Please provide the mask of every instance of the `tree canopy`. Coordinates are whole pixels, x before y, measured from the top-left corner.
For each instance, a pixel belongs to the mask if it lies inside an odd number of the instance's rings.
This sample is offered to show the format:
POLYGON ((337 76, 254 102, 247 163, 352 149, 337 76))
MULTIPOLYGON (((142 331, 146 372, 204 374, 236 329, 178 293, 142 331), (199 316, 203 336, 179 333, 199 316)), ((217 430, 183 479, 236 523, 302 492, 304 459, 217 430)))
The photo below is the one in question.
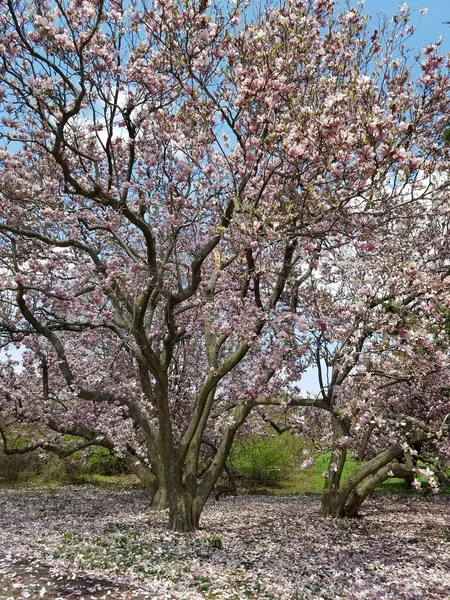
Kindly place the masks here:
MULTIPOLYGON (((449 67, 437 44, 424 48, 416 78, 404 44, 414 31, 403 6, 393 21, 374 29, 358 7, 340 9, 330 0, 269 4, 257 11, 240 1, 215 4, 201 1, 130 2, 1 1, 1 39, 0 258, 1 262, 0 331, 5 359, 1 363, 1 420, 4 445, 15 423, 38 423, 44 436, 33 445, 65 453, 65 433, 83 438, 75 447, 97 444, 116 449, 147 485, 155 505, 168 506, 170 526, 182 532, 197 527, 203 506, 223 469, 235 435, 252 410, 272 404, 312 407, 364 421, 385 410, 379 388, 401 362, 406 378, 413 372, 415 385, 431 372, 419 365, 428 342, 433 350, 444 338, 435 329, 448 288, 447 195, 448 150, 441 138, 448 116, 449 67), (298 382, 310 361, 325 354, 334 368, 331 385, 316 399, 297 393, 298 382), (211 462, 200 469, 202 445, 215 448, 211 462), (363 350, 370 357, 369 342, 378 349, 377 359, 360 361, 363 350), (358 386, 362 380, 371 392, 367 398, 358 386), (418 320, 425 333, 415 335, 418 320), (406 347, 399 339, 408 331, 406 347)), ((449 354, 445 346, 436 360, 443 369, 449 354)), ((432 428, 443 415, 436 409, 432 428)))

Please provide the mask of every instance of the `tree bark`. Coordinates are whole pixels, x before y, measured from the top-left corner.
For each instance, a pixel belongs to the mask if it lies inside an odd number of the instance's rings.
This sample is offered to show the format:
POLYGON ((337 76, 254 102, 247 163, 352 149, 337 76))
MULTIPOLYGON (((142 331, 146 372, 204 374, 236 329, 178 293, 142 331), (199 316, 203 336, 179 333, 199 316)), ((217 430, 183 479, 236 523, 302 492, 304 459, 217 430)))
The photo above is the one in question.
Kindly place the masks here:
POLYGON ((321 508, 320 513, 322 517, 328 517, 341 518, 345 516, 343 512, 344 506, 342 502, 342 498, 338 491, 333 491, 322 496, 321 508))
POLYGON ((176 532, 185 533, 198 529, 201 513, 205 503, 203 499, 198 493, 193 495, 183 488, 169 494, 169 529, 176 532))
POLYGON ((340 490, 329 500, 323 504, 322 511, 322 516, 338 518, 359 518, 359 509, 368 496, 374 492, 384 481, 392 476, 403 478, 409 477, 412 473, 412 467, 407 466, 394 460, 373 473, 368 472, 370 469, 364 464, 359 467, 360 471, 368 474, 357 483, 354 483, 353 487, 345 487, 340 490))
POLYGON ((351 518, 359 516, 359 509, 368 496, 376 490, 383 482, 391 477, 390 472, 396 477, 405 479, 414 478, 413 466, 410 466, 394 461, 381 469, 376 473, 369 476, 360 483, 347 498, 344 509, 344 516, 351 518))
POLYGON ((151 496, 151 508, 155 510, 165 510, 169 507, 167 488, 163 485, 161 485, 156 488, 151 496))
MULTIPOLYGON (((340 485, 343 469, 347 455, 347 449, 336 447, 331 454, 328 467, 328 476, 325 481, 321 504, 321 509, 320 514, 325 517, 330 516, 339 516, 335 514, 340 504, 340 485)), ((338 441, 344 434, 342 426, 339 420, 333 417, 333 441, 337 447, 338 441)))

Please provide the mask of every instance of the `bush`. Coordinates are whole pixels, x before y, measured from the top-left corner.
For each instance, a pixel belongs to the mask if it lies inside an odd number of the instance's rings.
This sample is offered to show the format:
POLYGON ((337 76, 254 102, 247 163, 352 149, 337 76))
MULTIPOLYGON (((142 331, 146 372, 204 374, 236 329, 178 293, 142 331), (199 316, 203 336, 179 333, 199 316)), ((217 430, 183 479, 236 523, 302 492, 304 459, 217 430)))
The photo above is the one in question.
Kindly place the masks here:
POLYGON ((121 460, 107 449, 99 447, 92 447, 84 453, 80 451, 65 459, 60 459, 54 454, 37 451, 26 454, 6 455, 0 451, 0 476, 6 483, 24 483, 38 480, 43 483, 67 484, 83 482, 93 475, 116 475, 126 470, 121 460))
POLYGON ((93 474, 109 476, 113 476, 126 471, 126 467, 119 457, 105 448, 99 447, 93 447, 88 451, 87 455, 85 471, 90 474, 93 474))
POLYGON ((229 468, 234 477, 247 479, 250 483, 269 486, 276 485, 291 475, 297 463, 301 445, 303 449, 303 442, 289 433, 280 436, 263 438, 248 438, 235 444, 232 450, 229 461, 229 468))
POLYGON ((43 456, 41 453, 35 452, 19 455, 6 455, 2 452, 0 452, 0 475, 7 483, 18 483, 29 479, 42 473, 45 468, 47 456, 43 456))

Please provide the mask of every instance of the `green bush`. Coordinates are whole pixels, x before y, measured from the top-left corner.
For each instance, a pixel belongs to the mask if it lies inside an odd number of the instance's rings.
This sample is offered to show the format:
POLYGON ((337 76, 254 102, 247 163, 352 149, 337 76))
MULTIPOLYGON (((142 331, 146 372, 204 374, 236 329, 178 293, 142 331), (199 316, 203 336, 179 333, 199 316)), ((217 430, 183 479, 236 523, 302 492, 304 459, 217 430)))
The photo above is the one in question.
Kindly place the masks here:
POLYGON ((85 471, 90 474, 93 474, 109 476, 114 476, 125 471, 126 471, 125 465, 117 455, 109 451, 108 449, 100 447, 93 447, 88 451, 87 455, 85 471))
POLYGON ((116 475, 125 471, 122 461, 108 450, 100 447, 92 447, 84 453, 80 451, 75 453, 69 457, 61 460, 54 454, 37 451, 25 454, 7 455, 0 451, 0 477, 4 482, 13 484, 20 483, 35 482, 61 484, 82 483, 93 475, 116 475))
POLYGON ((32 477, 39 475, 45 470, 48 457, 36 452, 28 453, 30 454, 6 455, 0 451, 0 477, 5 481, 9 483, 17 483, 26 481, 32 477))
POLYGON ((286 434, 263 438, 248 438, 234 444, 230 457, 228 465, 234 477, 246 479, 252 484, 272 486, 278 484, 291 475, 296 466, 299 452, 303 443, 292 435, 286 434))

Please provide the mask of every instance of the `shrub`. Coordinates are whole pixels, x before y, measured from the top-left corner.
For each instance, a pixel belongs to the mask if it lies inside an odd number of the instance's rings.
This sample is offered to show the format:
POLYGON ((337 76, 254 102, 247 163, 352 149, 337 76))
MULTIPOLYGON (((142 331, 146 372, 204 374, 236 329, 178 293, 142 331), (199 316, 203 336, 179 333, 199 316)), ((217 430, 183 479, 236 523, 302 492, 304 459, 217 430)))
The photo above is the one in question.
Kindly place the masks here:
POLYGON ((127 470, 126 467, 119 457, 105 448, 99 447, 92 447, 87 454, 86 465, 85 469, 87 473, 109 476, 114 476, 127 470))
POLYGON ((24 483, 38 480, 39 482, 61 484, 79 483, 93 475, 116 475, 126 470, 121 460, 107 449, 99 447, 93 447, 84 452, 79 451, 69 457, 62 460, 53 454, 37 451, 26 454, 6 455, 0 451, 0 476, 6 483, 24 483))
POLYGON ((6 455, 2 452, 0 452, 0 475, 7 483, 18 483, 29 479, 34 476, 40 475, 45 468, 45 464, 48 457, 38 452, 33 452, 28 454, 6 455))
POLYGON ((291 475, 297 463, 297 457, 302 441, 289 434, 279 436, 263 438, 250 437, 236 443, 233 447, 229 461, 229 467, 234 477, 247 479, 251 484, 268 485, 266 486, 276 485, 291 475))

